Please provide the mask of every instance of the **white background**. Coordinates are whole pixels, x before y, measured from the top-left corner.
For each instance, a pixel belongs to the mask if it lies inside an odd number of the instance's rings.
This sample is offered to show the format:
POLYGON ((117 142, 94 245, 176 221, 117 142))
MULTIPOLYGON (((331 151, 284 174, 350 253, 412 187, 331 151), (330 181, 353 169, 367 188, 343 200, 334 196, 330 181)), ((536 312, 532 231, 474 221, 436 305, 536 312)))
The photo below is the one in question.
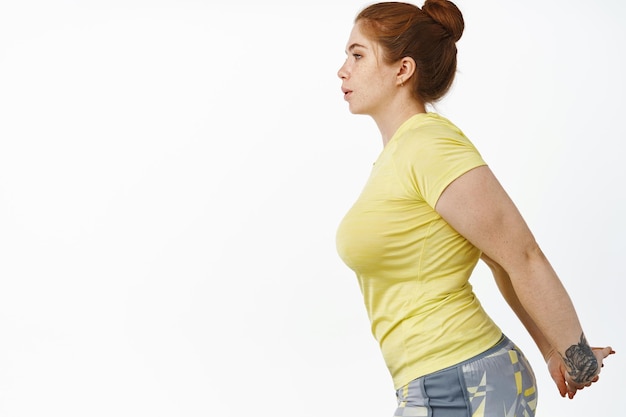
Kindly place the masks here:
MULTIPOLYGON (((342 98, 337 73, 354 16, 366 3, 360 0, 235 2, 178 0, 38 1, 0 0, 0 416, 391 416, 396 406, 392 383, 370 331, 356 280, 336 255, 334 239, 337 224, 357 196, 383 144, 372 120, 350 114, 342 98)), ((539 417, 622 416, 624 362, 623 295, 626 199, 622 196, 626 172, 623 155, 625 5, 621 0, 526 2, 511 0, 457 0, 466 20, 466 31, 459 44, 459 70, 455 86, 437 110, 454 121, 472 139, 518 205, 573 298, 588 338, 593 345, 612 344, 618 353, 607 361, 600 382, 570 401, 560 398, 533 343, 500 297, 485 267, 479 266, 472 281, 486 308, 532 360, 540 385, 539 417)))

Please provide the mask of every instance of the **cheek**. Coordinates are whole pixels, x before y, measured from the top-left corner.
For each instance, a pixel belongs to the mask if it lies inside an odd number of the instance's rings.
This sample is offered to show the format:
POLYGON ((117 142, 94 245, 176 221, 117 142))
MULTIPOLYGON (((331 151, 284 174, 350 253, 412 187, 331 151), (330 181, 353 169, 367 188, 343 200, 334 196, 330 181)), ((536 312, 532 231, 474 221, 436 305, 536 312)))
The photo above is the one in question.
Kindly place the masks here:
POLYGON ((389 93, 390 89, 389 81, 383 78, 378 74, 374 74, 369 80, 367 84, 368 96, 372 97, 381 98, 389 93))

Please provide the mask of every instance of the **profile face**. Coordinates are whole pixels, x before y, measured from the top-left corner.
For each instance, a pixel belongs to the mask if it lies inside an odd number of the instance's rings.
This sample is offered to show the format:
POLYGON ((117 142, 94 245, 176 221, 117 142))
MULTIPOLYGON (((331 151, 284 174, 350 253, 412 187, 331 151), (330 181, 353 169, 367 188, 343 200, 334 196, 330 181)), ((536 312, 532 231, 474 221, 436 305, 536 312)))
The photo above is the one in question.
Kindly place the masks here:
POLYGON ((381 57, 382 51, 379 45, 364 35, 361 29, 361 24, 357 22, 351 32, 346 48, 347 58, 337 74, 342 81, 342 91, 352 113, 374 116, 385 110, 386 105, 392 98, 396 90, 395 80, 395 73, 390 65, 384 63, 381 57))

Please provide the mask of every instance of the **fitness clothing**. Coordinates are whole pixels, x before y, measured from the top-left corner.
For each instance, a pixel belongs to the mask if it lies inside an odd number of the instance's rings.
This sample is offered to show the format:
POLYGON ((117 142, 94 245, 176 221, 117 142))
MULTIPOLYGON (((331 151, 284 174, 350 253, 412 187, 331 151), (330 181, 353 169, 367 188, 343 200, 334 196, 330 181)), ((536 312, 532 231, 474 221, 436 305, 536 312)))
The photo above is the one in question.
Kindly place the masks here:
POLYGON ((397 390, 398 407, 393 417, 534 417, 537 403, 537 394, 535 377, 527 360, 519 349, 508 338, 504 337, 497 345, 474 358, 449 368, 419 378, 397 390))
POLYGON ((414 115, 400 127, 381 152, 373 167, 369 179, 356 202, 343 219, 337 231, 337 249, 344 262, 356 273, 371 323, 371 330, 379 344, 396 389, 419 377, 444 369, 476 356, 498 342, 503 333, 484 311, 474 294, 468 280, 480 256, 480 251, 444 221, 434 209, 439 196, 451 182, 468 171, 485 164, 478 151, 460 130, 447 119, 433 112, 414 115))

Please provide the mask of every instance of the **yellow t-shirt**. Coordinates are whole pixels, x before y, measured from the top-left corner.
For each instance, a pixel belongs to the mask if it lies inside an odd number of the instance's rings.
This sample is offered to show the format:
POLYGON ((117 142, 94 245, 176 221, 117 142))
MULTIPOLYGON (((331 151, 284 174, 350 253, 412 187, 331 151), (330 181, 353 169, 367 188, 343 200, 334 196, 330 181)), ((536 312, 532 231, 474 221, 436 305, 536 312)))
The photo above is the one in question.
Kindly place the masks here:
POLYGON ((456 126, 442 116, 432 113, 414 115, 402 125, 384 148, 374 165, 370 177, 357 201, 342 220, 337 233, 337 249, 342 259, 356 273, 371 323, 372 333, 378 342, 397 389, 416 378, 453 365, 477 355, 497 343, 501 336, 501 331, 484 311, 474 294, 468 280, 480 256, 480 251, 444 221, 434 209, 439 196, 451 182, 466 172, 485 163, 475 147, 456 126))

